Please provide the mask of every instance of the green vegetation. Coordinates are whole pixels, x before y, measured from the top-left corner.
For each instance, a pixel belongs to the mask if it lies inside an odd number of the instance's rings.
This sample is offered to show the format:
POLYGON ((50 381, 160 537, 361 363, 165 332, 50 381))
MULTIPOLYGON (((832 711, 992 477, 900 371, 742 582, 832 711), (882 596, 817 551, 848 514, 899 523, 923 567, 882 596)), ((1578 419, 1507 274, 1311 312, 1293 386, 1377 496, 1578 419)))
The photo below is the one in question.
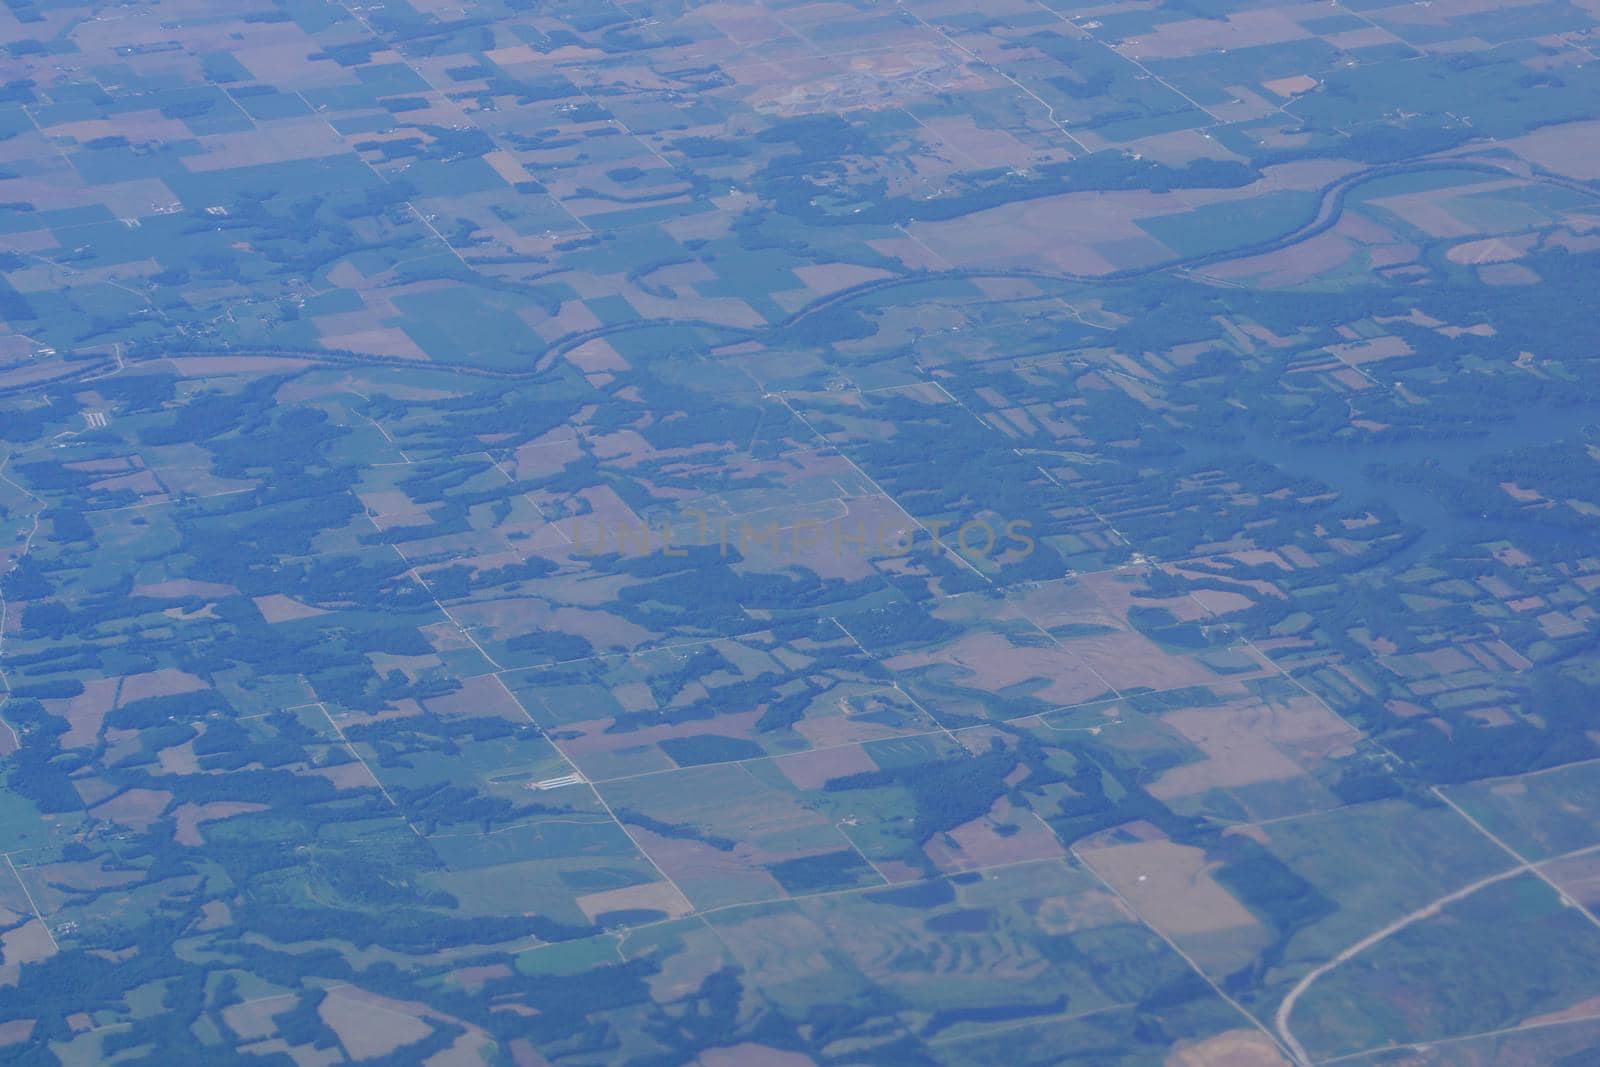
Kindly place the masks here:
POLYGON ((1487 1061, 1595 1062, 1585 1026, 1546 1024, 1600 996, 1592 923, 1600 673, 1600 361, 1595 350, 1595 12, 1578 5, 1329 9, 1184 0, 1161 5, 617 5, 496 0, 464 9, 296 0, 110 12, 78 0, 11 0, 0 40, 0 766, 0 1060, 29 1064, 366 1062, 1099 1064, 1394 1057, 1413 1044, 1487 1061))

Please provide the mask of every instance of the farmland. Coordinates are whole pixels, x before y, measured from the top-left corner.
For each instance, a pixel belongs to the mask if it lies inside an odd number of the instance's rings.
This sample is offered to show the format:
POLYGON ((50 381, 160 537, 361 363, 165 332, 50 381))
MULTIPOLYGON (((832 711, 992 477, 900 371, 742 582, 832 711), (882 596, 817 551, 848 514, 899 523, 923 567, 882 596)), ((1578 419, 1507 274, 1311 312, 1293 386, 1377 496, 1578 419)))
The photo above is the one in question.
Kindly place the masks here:
POLYGON ((1589 1063, 1600 1053, 1600 352, 1600 14, 1567 2, 1294 4, 1034 0, 642 3, 9 0, 0 23, 0 1061, 33 1064, 1161 1064, 1170 1067, 1589 1063))

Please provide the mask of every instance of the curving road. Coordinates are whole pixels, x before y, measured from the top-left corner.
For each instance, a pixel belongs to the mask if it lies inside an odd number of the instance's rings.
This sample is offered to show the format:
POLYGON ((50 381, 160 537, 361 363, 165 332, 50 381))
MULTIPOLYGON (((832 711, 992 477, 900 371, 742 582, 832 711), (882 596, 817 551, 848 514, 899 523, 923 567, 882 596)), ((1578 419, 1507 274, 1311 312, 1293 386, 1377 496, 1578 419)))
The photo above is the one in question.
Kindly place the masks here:
MULTIPOLYGON (((1291 989, 1274 1013, 1273 1028, 1282 1042, 1291 1052, 1298 1065, 1309 1067, 1314 1061, 1293 1034, 1290 1019, 1298 1000, 1322 977, 1350 959, 1420 921, 1436 915, 1446 907, 1492 885, 1530 872, 1551 886, 1564 901, 1568 895, 1537 868, 1550 863, 1600 851, 1600 845, 1593 845, 1536 861, 1523 860, 1516 865, 1477 880, 1418 908, 1355 942, 1327 961, 1305 974, 1291 989)), ((1498 844, 1510 851, 1499 839, 1489 835, 1498 844)), ((1446 803, 1455 808, 1455 804, 1446 798, 1446 803)))

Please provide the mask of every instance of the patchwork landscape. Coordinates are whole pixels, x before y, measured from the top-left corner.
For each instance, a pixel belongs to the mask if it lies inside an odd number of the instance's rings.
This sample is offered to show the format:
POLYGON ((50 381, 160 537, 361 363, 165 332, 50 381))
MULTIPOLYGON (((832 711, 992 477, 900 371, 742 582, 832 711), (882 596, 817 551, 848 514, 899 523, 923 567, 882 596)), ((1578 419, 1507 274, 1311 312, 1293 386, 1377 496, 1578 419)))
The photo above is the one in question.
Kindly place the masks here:
POLYGON ((748 1064, 1573 1065, 1600 1063, 1600 10, 1593 0, 742 1, 6 0, 0 36, 0 1061, 23 1064, 748 1064))

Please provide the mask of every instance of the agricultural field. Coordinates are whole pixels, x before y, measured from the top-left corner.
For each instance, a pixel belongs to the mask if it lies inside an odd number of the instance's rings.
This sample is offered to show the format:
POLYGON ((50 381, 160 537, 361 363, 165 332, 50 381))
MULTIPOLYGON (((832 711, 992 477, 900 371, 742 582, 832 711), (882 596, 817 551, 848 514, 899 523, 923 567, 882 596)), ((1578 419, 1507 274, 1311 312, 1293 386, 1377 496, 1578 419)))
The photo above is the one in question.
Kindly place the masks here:
POLYGON ((482 1, 6 0, 0 34, 0 1062, 35 1065, 1054 1064, 1224 1067, 1576 1065, 1600 1062, 1600 140, 1600 8, 1561 0, 1286 3, 1203 0, 482 1))

